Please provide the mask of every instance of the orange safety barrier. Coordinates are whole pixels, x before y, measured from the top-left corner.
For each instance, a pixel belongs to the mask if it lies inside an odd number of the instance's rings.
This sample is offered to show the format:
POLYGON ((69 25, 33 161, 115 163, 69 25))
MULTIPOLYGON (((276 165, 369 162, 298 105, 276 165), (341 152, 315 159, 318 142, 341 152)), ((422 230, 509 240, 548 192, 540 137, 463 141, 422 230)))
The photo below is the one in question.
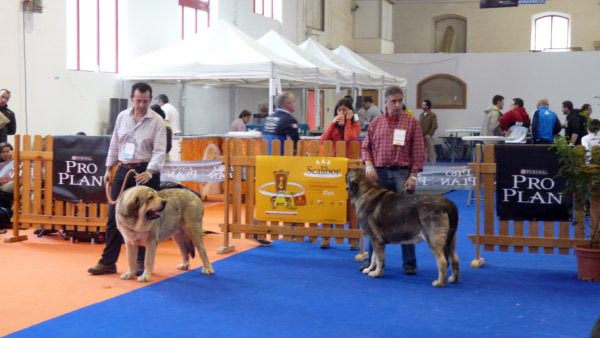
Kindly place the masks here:
MULTIPOLYGON (((522 253, 527 246, 529 253, 539 253, 541 248, 544 254, 553 254, 557 248, 559 254, 569 254, 571 249, 576 245, 588 245, 590 241, 585 239, 584 227, 585 223, 585 213, 583 209, 583 203, 576 203, 576 210, 574 210, 574 225, 567 221, 534 221, 512 220, 500 220, 496 225, 494 216, 495 202, 495 190, 496 168, 493 143, 483 146, 477 144, 475 162, 468 164, 476 177, 476 233, 469 235, 470 240, 476 245, 476 257, 471 263, 472 267, 477 268, 485 263, 480 251, 482 244, 485 251, 493 251, 497 248, 501 252, 508 252, 511 247, 513 252, 522 253), (481 226, 481 191, 483 187, 483 194, 484 222, 481 226), (571 227, 575 228, 571 236, 571 227)), ((600 199, 593 199, 591 203, 594 210, 600 207, 600 199)), ((593 217, 597 216, 592 212, 593 217)))
MULTIPOLYGON (((286 241, 304 242, 308 238, 310 242, 314 242, 321 236, 322 243, 326 244, 333 239, 335 243, 342 244, 347 239, 351 248, 358 249, 360 244, 362 254, 364 245, 363 234, 359 227, 354 208, 348 203, 347 215, 348 225, 305 223, 291 223, 275 221, 269 221, 255 222, 254 216, 255 202, 255 181, 256 155, 267 155, 267 141, 263 139, 225 139, 223 147, 224 151, 223 160, 226 168, 232 168, 232 179, 226 179, 224 184, 225 196, 225 203, 224 222, 221 226, 224 234, 223 245, 218 252, 225 253, 235 249, 229 243, 229 238, 241 238, 242 234, 246 238, 267 239, 267 235, 271 241, 282 239, 286 241)), ((318 140, 300 140, 297 146, 297 156, 331 156, 346 157, 346 147, 349 147, 348 156, 349 160, 348 169, 361 168, 362 164, 360 160, 360 144, 357 140, 347 143, 341 141, 334 145, 332 141, 325 141, 322 146, 318 140)), ((293 144, 292 140, 286 140, 283 145, 284 149, 284 156, 294 156, 293 144)), ((278 139, 272 142, 272 154, 280 154, 281 144, 278 139)))
POLYGON ((108 207, 106 203, 81 203, 55 200, 52 193, 53 179, 53 136, 46 136, 16 135, 15 140, 13 156, 16 169, 21 162, 21 175, 14 174, 14 186, 22 189, 14 189, 14 200, 13 209, 14 213, 12 218, 13 228, 12 236, 7 236, 4 242, 14 242, 26 240, 27 235, 20 235, 20 230, 34 227, 46 230, 73 230, 93 232, 103 231, 107 222, 108 207))

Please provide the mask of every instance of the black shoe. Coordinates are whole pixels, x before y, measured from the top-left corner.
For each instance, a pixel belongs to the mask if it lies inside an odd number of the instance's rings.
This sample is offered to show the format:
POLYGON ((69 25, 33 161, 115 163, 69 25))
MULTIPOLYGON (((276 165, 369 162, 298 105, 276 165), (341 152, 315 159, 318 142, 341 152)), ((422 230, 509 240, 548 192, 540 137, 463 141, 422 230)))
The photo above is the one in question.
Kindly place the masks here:
POLYGON ((104 264, 99 263, 93 267, 89 268, 88 271, 91 275, 99 275, 116 273, 117 272, 115 264, 108 265, 104 265, 104 264))
POLYGON ((417 268, 414 266, 405 266, 404 269, 404 274, 407 275, 416 275, 417 271, 417 268))
POLYGON ((0 229, 0 234, 4 234, 7 233, 7 229, 0 229))
POLYGON ((253 239, 260 244, 260 245, 264 247, 267 246, 271 246, 272 244, 272 242, 267 240, 261 239, 255 239, 257 238, 253 239))

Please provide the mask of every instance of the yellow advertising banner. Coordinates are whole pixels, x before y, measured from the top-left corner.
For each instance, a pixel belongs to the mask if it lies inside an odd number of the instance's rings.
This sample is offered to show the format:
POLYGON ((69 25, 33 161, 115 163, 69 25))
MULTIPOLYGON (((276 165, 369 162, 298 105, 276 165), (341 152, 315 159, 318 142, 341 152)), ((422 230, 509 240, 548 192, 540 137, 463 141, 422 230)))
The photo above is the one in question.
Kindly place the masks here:
POLYGON ((346 224, 347 199, 346 178, 348 158, 320 157, 270 156, 256 156, 256 219, 263 221, 280 221, 305 223, 346 224))

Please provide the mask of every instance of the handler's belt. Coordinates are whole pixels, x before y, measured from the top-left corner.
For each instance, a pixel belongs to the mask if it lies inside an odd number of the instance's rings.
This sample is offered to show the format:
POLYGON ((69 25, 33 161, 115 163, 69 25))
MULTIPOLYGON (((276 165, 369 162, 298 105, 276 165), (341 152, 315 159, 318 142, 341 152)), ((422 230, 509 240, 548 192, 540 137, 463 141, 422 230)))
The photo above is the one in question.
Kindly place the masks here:
POLYGON ((135 169, 149 165, 148 164, 148 162, 130 163, 125 163, 119 162, 120 166, 128 170, 135 169))
POLYGON ((407 166, 395 166, 391 165, 393 166, 387 166, 375 167, 377 169, 396 170, 411 169, 407 166))

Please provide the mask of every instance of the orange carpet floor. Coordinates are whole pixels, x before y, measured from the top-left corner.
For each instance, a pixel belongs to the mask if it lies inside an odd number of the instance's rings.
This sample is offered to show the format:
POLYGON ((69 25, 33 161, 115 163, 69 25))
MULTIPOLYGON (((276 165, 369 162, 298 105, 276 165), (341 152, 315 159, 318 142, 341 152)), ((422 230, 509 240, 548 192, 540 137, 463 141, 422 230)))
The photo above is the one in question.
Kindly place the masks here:
MULTIPOLYGON (((123 246, 117 268, 119 273, 99 276, 89 276, 87 269, 96 264, 105 245, 85 243, 72 243, 63 239, 56 234, 39 238, 30 230, 22 231, 29 236, 27 241, 12 243, 4 243, 4 237, 12 235, 12 229, 6 234, 0 236, 0 284, 2 288, 2 298, 0 302, 0 336, 26 328, 35 324, 104 300, 117 296, 182 273, 175 268, 181 261, 179 250, 173 241, 162 242, 158 247, 155 269, 150 283, 140 283, 134 280, 120 280, 119 275, 126 270, 125 250, 123 246)), ((223 207, 222 203, 205 206, 204 229, 220 233, 205 236, 204 241, 211 263, 229 256, 255 247, 257 243, 247 240, 230 240, 237 250, 233 253, 225 255, 216 254, 217 248, 223 245, 223 237, 218 224, 223 223, 223 207)), ((196 269, 202 265, 197 255, 192 262, 191 269, 196 269)))

